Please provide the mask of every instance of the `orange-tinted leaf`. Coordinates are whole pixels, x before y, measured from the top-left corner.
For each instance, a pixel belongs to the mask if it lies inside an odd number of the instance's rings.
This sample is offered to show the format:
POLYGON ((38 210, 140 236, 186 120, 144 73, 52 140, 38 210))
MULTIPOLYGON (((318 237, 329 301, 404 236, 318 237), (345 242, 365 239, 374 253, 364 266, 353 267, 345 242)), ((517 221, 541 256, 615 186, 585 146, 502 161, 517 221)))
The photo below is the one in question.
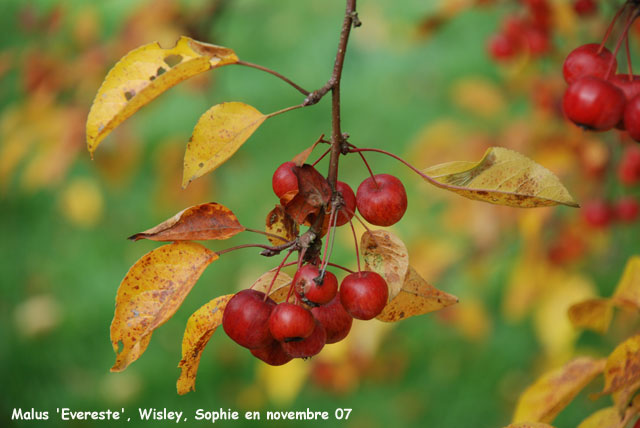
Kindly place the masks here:
POLYGON ((298 183, 298 192, 292 200, 285 207, 287 213, 299 224, 303 224, 309 216, 313 216, 319 213, 322 207, 326 205, 330 200, 332 195, 332 191, 326 179, 314 168, 310 165, 304 165, 297 169, 298 183))
POLYGON ((181 370, 180 376, 177 382, 177 388, 178 394, 183 395, 190 391, 195 390, 195 382, 198 368, 202 352, 213 334, 221 324, 224 310, 228 302, 234 294, 228 294, 212 300, 200 308, 191 315, 187 323, 183 338, 182 347, 182 358, 178 366, 181 370))
POLYGON ((464 161, 452 162, 431 167, 423 171, 429 183, 454 192, 470 199, 479 200, 495 204, 526 208, 531 207, 551 206, 561 204, 574 207, 578 206, 566 189, 555 175, 550 171, 517 152, 502 147, 492 147, 487 150, 481 160, 477 163, 464 161))
POLYGON ((612 298, 615 303, 624 306, 630 306, 635 309, 640 309, 640 256, 632 256, 627 262, 624 272, 620 281, 612 298))
POLYGON ((214 170, 225 162, 236 152, 264 121, 267 117, 251 106, 240 102, 226 102, 212 107, 200 117, 195 127, 191 138, 187 146, 184 158, 184 167, 182 185, 183 189, 192 181, 214 170))
POLYGON ((558 369, 549 372, 540 377, 535 383, 527 388, 520 397, 515 412, 513 420, 514 423, 529 421, 549 423, 555 418, 557 414, 569 404, 574 397, 604 369, 605 360, 594 360, 585 356, 575 359, 558 369))
POLYGON ((400 292, 385 307, 381 314, 376 317, 379 321, 394 322, 413 316, 420 315, 439 310, 443 308, 454 304, 458 302, 458 298, 435 288, 425 280, 410 266, 400 292))
POLYGON ((157 241, 213 240, 220 240, 227 239, 245 230, 231 210, 220 204, 212 202, 190 207, 180 212, 171 218, 156 226, 144 232, 138 233, 130 237, 131 240, 147 239, 157 241))
POLYGON ((268 238, 271 243, 276 246, 290 241, 296 238, 299 232, 299 227, 292 217, 286 213, 284 207, 278 204, 273 210, 269 212, 266 218, 266 232, 284 238, 280 239, 269 236, 268 238))
MULTIPOLYGON (((271 289, 269 296, 272 299, 277 303, 283 302, 287 296, 289 287, 292 281, 292 278, 284 272, 280 271, 271 289)), ((251 287, 255 290, 265 293, 269 287, 276 272, 272 270, 265 273, 258 278, 251 287)))
POLYGON ((160 247, 146 254, 133 265, 121 283, 117 293, 115 314, 111 326, 111 341, 117 356, 112 371, 122 371, 142 354, 148 345, 152 332, 170 318, 180 306, 184 299, 207 266, 219 257, 218 255, 199 244, 190 242, 177 242, 160 247))
MULTIPOLYGON (((629 407, 631 399, 634 395, 640 388, 640 381, 627 385, 620 390, 612 394, 612 397, 616 408, 621 412, 625 411, 629 407)), ((635 411, 640 412, 640 396, 636 395, 633 400, 634 401, 630 404, 637 410, 635 411)))
POLYGON ((321 137, 308 148, 294 157, 291 162, 294 162, 296 166, 300 167, 305 164, 306 161, 315 148, 320 142, 324 136, 324 133, 321 137))
POLYGON ((573 305, 569 308, 568 315, 570 320, 574 327, 590 329, 597 332, 604 333, 608 330, 613 314, 613 308, 610 299, 605 299, 598 298, 587 300, 573 305))
POLYGON ((384 230, 373 230, 363 233, 360 244, 365 264, 365 270, 373 271, 381 275, 387 282, 389 289, 389 301, 393 300, 398 294, 402 288, 409 268, 409 260, 407 248, 403 242, 397 237, 388 231, 384 230))
POLYGON ((607 407, 594 413, 581 422, 578 428, 622 428, 623 419, 617 409, 613 407, 607 407))
POLYGON ((631 337, 616 347, 607 359, 604 371, 605 383, 604 388, 601 394, 607 394, 619 391, 640 381, 640 334, 631 337))
POLYGON ((109 71, 96 96, 87 120, 86 129, 88 150, 92 155, 102 140, 117 126, 145 105, 173 86, 193 76, 210 69, 237 62, 238 58, 231 49, 204 43, 182 36, 172 48, 163 48, 156 42, 142 46, 128 53, 109 71))

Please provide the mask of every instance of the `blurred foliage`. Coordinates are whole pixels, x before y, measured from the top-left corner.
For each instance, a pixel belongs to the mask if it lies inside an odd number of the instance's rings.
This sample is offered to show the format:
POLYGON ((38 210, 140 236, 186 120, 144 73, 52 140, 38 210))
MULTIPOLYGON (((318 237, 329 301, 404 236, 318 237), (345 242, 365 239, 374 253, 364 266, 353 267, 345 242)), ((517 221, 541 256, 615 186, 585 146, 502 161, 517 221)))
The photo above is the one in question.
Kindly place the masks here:
MULTIPOLYGON (((5 0, 0 7, 0 224, 2 272, 0 305, 0 352, 3 424, 29 425, 8 420, 12 407, 48 409, 56 426, 55 407, 89 410, 124 408, 135 421, 138 407, 173 408, 192 416, 196 409, 278 410, 354 408, 346 426, 498 427, 510 422, 518 395, 542 373, 579 354, 603 357, 639 327, 636 313, 617 314, 607 336, 573 330, 565 313, 571 305, 589 297, 612 295, 628 256, 640 253, 640 224, 617 224, 600 230, 588 227, 580 212, 566 207, 518 210, 469 201, 428 186, 392 159, 369 155, 374 171, 394 173, 404 181, 409 195, 409 213, 394 229, 409 245, 412 266, 431 283, 460 297, 460 304, 438 313, 409 319, 394 325, 356 322, 348 341, 327 347, 320 357, 274 369, 260 363, 218 331, 204 351, 195 392, 179 398, 175 389, 183 329, 190 314, 212 298, 247 286, 277 261, 261 258, 252 249, 227 255, 205 272, 172 320, 155 332, 146 355, 123 373, 108 373, 114 357, 108 335, 117 286, 131 264, 157 244, 127 242, 125 237, 156 224, 190 205, 214 200, 231 208, 243 224, 259 228, 276 201, 271 194, 271 171, 330 130, 329 102, 281 116, 262 126, 230 162, 181 191, 183 149, 200 114, 220 101, 245 101, 262 111, 274 111, 300 102, 300 95, 275 78, 251 69, 228 66, 172 89, 108 136, 92 163, 84 145, 84 124, 90 104, 107 70, 130 49, 154 40, 171 41, 181 34, 233 48, 242 59, 274 68, 308 88, 321 87, 330 73, 344 1, 170 0, 141 1, 5 0)), ((464 1, 425 39, 423 22, 445 2, 404 1, 400 4, 375 0, 358 5, 363 26, 353 33, 343 77, 343 127, 355 145, 389 149, 422 167, 453 160, 476 160, 490 144, 514 148, 558 174, 579 201, 639 194, 638 189, 620 185, 614 171, 626 140, 619 134, 585 134, 566 124, 558 113, 557 100, 564 88, 560 73, 562 58, 578 44, 600 38, 611 11, 581 22, 558 0, 558 30, 553 51, 542 60, 496 65, 485 54, 484 43, 511 7, 509 1, 471 7, 464 1)), ((573 427, 595 410, 610 405, 610 398, 587 399, 602 386, 592 383, 554 422, 554 427, 573 427)), ((355 155, 344 159, 340 178, 355 187, 367 174, 355 155)), ((350 230, 338 235, 334 259, 348 266, 355 265, 350 230)), ((224 246, 245 243, 252 238, 238 234, 224 246)))

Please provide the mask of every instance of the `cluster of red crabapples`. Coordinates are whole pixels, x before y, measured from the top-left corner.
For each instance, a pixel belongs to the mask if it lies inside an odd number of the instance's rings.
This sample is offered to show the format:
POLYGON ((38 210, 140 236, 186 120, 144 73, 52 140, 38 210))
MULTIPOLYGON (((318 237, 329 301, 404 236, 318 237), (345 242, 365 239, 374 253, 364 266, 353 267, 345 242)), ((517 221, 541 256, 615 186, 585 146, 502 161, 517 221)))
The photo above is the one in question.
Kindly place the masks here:
POLYGON ((587 130, 605 131, 615 127, 621 130, 626 130, 634 140, 640 141, 640 77, 633 74, 630 55, 628 35, 629 29, 640 12, 636 0, 630 0, 625 3, 612 20, 602 42, 583 45, 573 50, 566 58, 563 67, 563 74, 568 86, 563 97, 563 110, 568 119, 587 130), (606 48, 605 44, 619 18, 624 22, 623 27, 613 52, 606 48), (616 57, 624 41, 628 67, 628 72, 624 74, 617 74, 618 63, 616 57))
POLYGON ((534 57, 539 57, 549 52, 550 48, 552 16, 552 10, 548 0, 520 0, 521 5, 525 7, 524 13, 516 15, 507 15, 503 21, 499 32, 489 38, 487 48, 492 58, 497 61, 509 61, 513 59, 519 54, 525 52, 534 57))
MULTIPOLYGON (((336 343, 347 336, 351 328, 353 319, 369 320, 379 315, 387 304, 388 296, 388 286, 384 278, 375 272, 359 270, 347 275, 339 286, 337 277, 326 269, 328 262, 317 257, 305 263, 301 252, 297 270, 294 276, 286 300, 278 304, 268 297, 273 281, 266 293, 251 289, 242 290, 231 298, 224 311, 222 325, 227 335, 238 344, 249 349, 254 356, 270 365, 282 365, 294 358, 307 358, 318 354, 326 344, 336 343)), ((327 232, 351 222, 356 210, 371 224, 390 227, 401 219, 407 209, 407 196, 403 185, 396 177, 386 174, 379 174, 365 179, 358 188, 356 195, 348 184, 338 181, 331 198, 330 211, 326 217, 327 232)), ((298 166, 293 162, 286 162, 275 170, 272 182, 274 192, 284 206, 291 201, 291 197, 309 185, 301 180, 313 181, 318 188, 330 188, 327 180, 310 165, 298 166), (304 168, 305 174, 300 173, 304 168)))

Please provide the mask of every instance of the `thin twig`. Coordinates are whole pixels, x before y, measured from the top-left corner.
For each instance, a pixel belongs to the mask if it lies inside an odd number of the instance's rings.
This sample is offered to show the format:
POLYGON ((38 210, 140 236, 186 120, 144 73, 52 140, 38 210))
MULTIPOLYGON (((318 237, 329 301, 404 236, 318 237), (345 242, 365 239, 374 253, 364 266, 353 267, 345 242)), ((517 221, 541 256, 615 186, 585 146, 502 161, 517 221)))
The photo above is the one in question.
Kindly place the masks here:
POLYGON ((277 72, 266 67, 251 63, 243 61, 239 61, 234 64, 257 69, 266 72, 275 76, 279 78, 290 85, 305 96, 309 96, 310 92, 296 84, 288 78, 277 72))

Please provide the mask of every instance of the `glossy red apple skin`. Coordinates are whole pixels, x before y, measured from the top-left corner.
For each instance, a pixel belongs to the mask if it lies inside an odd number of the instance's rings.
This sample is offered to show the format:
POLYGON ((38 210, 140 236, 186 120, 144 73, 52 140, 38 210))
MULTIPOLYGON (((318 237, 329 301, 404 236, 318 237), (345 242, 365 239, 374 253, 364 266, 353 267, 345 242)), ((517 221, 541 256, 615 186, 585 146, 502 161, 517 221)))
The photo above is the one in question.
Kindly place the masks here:
POLYGON ((343 182, 338 181, 336 186, 336 190, 341 194, 344 202, 344 206, 338 213, 336 222, 336 226, 342 226, 350 221, 355 213, 356 207, 356 198, 355 194, 349 185, 343 182))
POLYGON ((222 323, 224 330, 230 338, 240 345, 249 349, 261 348, 267 346, 273 340, 268 327, 268 320, 272 311, 276 305, 274 301, 269 298, 265 301, 265 294, 251 289, 247 289, 239 292, 230 299, 224 311, 222 323))
POLYGON ((617 70, 617 63, 611 51, 604 47, 600 51, 600 44, 594 43, 581 45, 568 54, 563 65, 563 74, 566 82, 570 84, 585 76, 592 76, 604 78, 609 68, 610 63, 613 59, 612 71, 617 70))
POLYGON ((290 303, 284 302, 277 305, 272 311, 268 321, 270 332, 273 338, 279 341, 286 342, 294 340, 301 340, 311 335, 315 327, 315 320, 310 311, 300 306, 290 303))
POLYGON ((358 210, 361 214, 369 223, 380 226, 390 226, 398 222, 403 216, 407 208, 407 197, 405 189, 401 181, 392 175, 384 174, 379 174, 374 176, 375 182, 372 176, 364 180, 357 189, 356 198, 356 202, 358 210))
POLYGON ((323 326, 326 332, 326 344, 336 343, 344 339, 349 333, 353 323, 353 319, 343 307, 339 296, 336 296, 332 301, 326 304, 312 309, 311 311, 313 315, 323 326))
POLYGON ((277 197, 281 199, 289 195, 297 193, 298 189, 298 177, 296 173, 296 169, 297 167, 294 162, 289 161, 284 163, 277 168, 272 177, 272 188, 277 197))
POLYGON ((316 321, 316 325, 312 334, 308 337, 300 341, 294 341, 283 343, 281 344, 285 352, 292 357, 297 358, 306 358, 311 357, 319 353, 323 348, 326 342, 326 333, 322 324, 316 321))
POLYGON ((386 282, 379 274, 369 271, 361 271, 363 272, 350 274, 344 278, 340 287, 340 298, 342 305, 347 312, 354 318, 362 320, 368 320, 373 318, 380 314, 386 305, 388 297, 388 286, 386 282))
POLYGON ((250 352, 257 358, 270 365, 275 366, 279 366, 287 363, 292 360, 292 357, 285 352, 280 342, 273 340, 270 344, 264 347, 255 349, 251 349, 250 352))
POLYGON ((567 117, 576 124, 585 128, 597 131, 609 130, 619 123, 623 116, 626 101, 623 91, 610 82, 596 77, 588 76, 579 79, 571 84, 567 89, 563 97, 563 109, 567 117))
POLYGON ((318 267, 314 265, 308 264, 301 267, 295 275, 293 280, 295 293, 301 300, 312 305, 322 305, 328 303, 336 296, 338 288, 338 282, 336 276, 332 273, 326 270, 323 282, 321 284, 317 284, 314 279, 320 275, 320 271, 318 267))

